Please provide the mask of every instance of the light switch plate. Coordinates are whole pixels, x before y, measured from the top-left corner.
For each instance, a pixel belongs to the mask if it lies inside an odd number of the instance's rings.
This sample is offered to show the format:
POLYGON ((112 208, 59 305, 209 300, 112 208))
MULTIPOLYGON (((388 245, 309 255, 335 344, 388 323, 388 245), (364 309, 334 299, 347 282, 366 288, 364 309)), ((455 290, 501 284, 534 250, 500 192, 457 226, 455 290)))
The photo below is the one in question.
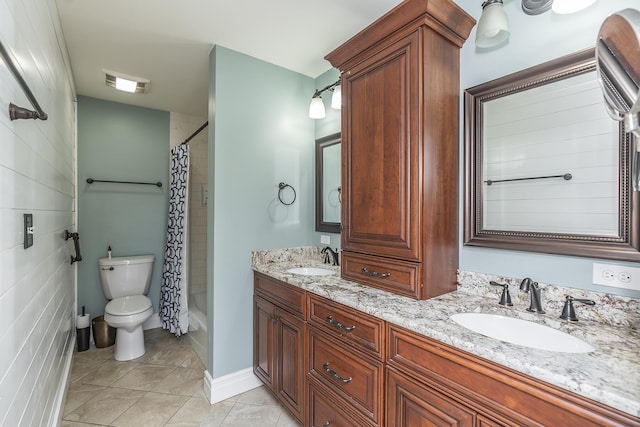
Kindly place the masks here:
POLYGON ((24 249, 30 248, 33 244, 33 236, 34 232, 33 223, 33 215, 30 213, 24 215, 24 227, 23 231, 24 239, 24 249))
POLYGON ((321 235, 320 239, 321 243, 321 244, 325 244, 329 245, 330 243, 330 236, 326 235, 321 235))
POLYGON ((594 263, 593 266, 593 284, 635 290, 640 290, 640 268, 621 265, 610 264, 594 263))

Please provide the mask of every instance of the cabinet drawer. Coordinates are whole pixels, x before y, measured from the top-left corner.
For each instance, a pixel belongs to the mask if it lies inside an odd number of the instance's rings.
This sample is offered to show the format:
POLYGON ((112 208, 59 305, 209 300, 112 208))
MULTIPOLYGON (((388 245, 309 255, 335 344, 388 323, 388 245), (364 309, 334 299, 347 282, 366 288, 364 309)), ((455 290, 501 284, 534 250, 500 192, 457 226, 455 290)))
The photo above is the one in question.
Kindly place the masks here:
POLYGON ((475 413, 474 411, 450 399, 446 396, 389 367, 387 371, 387 403, 386 414, 388 427, 436 426, 441 427, 474 427, 475 413))
POLYGON ((308 425, 312 427, 353 427, 357 426, 366 427, 376 427, 374 424, 345 410, 341 405, 336 405, 335 399, 331 397, 332 393, 327 391, 321 385, 317 385, 313 382, 309 382, 309 398, 308 425))
POLYGON ((260 273, 255 272, 254 275, 254 292, 259 295, 273 302, 277 305, 296 315, 300 318, 305 319, 306 313, 306 291, 286 283, 268 277, 260 273))
POLYGON ((382 320, 364 313, 331 301, 319 296, 309 294, 309 323, 323 330, 331 335, 348 341, 363 350, 370 353, 379 359, 383 357, 384 353, 383 349, 385 328, 382 320))
POLYGON ((362 414, 375 423, 379 423, 381 419, 383 388, 383 364, 360 355, 354 349, 335 344, 332 338, 311 326, 308 330, 309 348, 309 376, 323 384, 347 404, 358 410, 362 414))
POLYGON ((421 273, 421 264, 346 251, 342 251, 342 278, 353 281, 395 293, 418 299, 422 299, 421 273))

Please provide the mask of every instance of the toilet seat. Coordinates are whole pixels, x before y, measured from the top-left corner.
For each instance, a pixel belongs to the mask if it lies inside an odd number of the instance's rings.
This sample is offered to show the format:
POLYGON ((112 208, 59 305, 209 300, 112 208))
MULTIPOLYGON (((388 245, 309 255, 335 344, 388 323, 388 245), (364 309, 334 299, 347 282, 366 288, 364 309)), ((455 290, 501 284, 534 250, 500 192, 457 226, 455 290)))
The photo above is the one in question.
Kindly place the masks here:
POLYGON ((146 311, 152 308, 152 302, 146 295, 135 295, 131 296, 119 297, 112 300, 105 306, 105 313, 114 316, 126 316, 138 314, 146 311))

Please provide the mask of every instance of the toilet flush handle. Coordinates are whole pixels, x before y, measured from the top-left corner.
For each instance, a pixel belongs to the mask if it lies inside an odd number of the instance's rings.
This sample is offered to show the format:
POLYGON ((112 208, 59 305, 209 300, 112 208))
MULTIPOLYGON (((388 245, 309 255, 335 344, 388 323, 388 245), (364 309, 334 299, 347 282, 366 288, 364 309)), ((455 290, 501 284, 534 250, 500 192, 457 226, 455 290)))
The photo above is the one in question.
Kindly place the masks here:
POLYGON ((106 268, 101 268, 101 270, 106 270, 113 271, 114 269, 114 267, 110 266, 112 267, 106 268))

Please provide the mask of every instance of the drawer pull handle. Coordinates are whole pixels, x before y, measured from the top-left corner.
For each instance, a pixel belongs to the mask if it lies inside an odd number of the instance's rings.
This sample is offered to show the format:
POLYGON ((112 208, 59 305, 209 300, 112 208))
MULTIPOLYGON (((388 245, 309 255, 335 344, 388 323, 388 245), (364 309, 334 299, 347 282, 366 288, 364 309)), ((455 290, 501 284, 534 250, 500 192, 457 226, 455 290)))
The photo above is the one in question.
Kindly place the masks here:
POLYGON ((361 270, 361 272, 370 276, 378 277, 382 278, 386 278, 390 276, 390 273, 380 273, 375 271, 369 270, 366 268, 364 266, 361 270))
POLYGON ((329 362, 325 362, 327 363, 324 363, 323 367, 325 371, 336 379, 344 383, 348 383, 352 381, 352 377, 344 378, 328 367, 330 366, 329 362))
MULTIPOLYGON (((329 421, 325 421, 325 423, 323 423, 322 427, 327 427, 331 424, 330 423, 329 421)), ((311 426, 314 427, 316 426, 311 426)))
POLYGON ((355 329, 355 325, 351 326, 345 326, 341 323, 337 321, 333 320, 332 316, 326 316, 326 321, 333 326, 339 329, 346 331, 352 331, 355 329))

